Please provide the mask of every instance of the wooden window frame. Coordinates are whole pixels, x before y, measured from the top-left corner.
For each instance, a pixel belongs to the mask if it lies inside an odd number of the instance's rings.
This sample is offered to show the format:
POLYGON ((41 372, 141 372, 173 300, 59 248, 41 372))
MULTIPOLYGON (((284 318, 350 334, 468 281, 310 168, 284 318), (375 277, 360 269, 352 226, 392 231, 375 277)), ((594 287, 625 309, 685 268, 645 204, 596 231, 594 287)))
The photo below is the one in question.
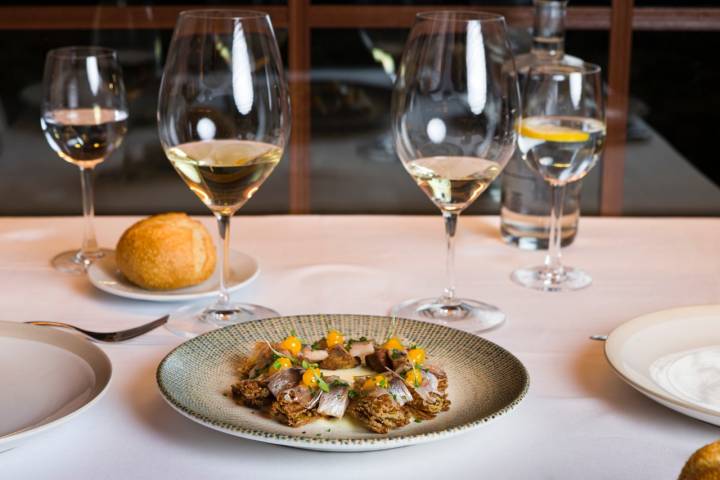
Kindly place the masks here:
MULTIPOLYGON (((467 6, 429 5, 417 6, 313 5, 311 0, 289 0, 286 5, 263 6, 255 5, 222 5, 217 8, 244 8, 268 12, 276 28, 288 28, 288 57, 293 129, 289 150, 290 170, 289 191, 290 213, 299 214, 310 213, 311 177, 310 150, 310 106, 311 30, 317 29, 370 28, 409 28, 418 12, 436 9, 470 9, 496 12, 505 15, 512 25, 531 25, 533 12, 532 7, 467 6)), ((601 173, 600 215, 622 214, 626 131, 633 31, 720 31, 720 8, 652 7, 634 7, 634 0, 613 0, 610 7, 569 7, 566 25, 569 30, 609 30, 608 107, 608 140, 601 173)), ((18 6, 0 6, 0 30, 120 29, 173 29, 179 11, 194 8, 212 8, 207 5, 160 6, 94 7, 72 5, 58 6, 18 6)))

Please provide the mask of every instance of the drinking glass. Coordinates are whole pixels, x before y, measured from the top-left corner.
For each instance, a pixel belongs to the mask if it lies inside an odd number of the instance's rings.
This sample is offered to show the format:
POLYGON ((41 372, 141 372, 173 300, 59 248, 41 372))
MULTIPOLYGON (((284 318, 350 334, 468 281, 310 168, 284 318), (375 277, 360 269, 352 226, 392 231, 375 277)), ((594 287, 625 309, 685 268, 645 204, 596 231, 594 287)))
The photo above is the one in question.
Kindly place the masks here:
POLYGON ((247 202, 260 187, 281 159, 290 132, 290 104, 281 58, 270 19, 265 13, 231 10, 193 10, 181 12, 175 28, 161 82, 158 110, 159 136, 166 155, 181 178, 216 217, 222 244, 218 256, 222 266, 218 299, 210 306, 188 306, 172 315, 167 327, 178 334, 190 337, 224 325, 279 315, 274 310, 256 305, 232 302, 227 291, 229 272, 230 221, 233 214, 247 202))
POLYGON ((512 273, 512 279, 523 286, 544 291, 559 291, 583 289, 592 283, 591 276, 581 270, 565 266, 561 263, 561 221, 566 186, 583 178, 599 160, 605 144, 606 128, 601 72, 600 67, 588 63, 576 66, 560 65, 543 65, 530 70, 525 85, 524 95, 523 116, 519 130, 518 147, 525 162, 548 183, 551 190, 550 242, 544 265, 518 269, 512 273))
POLYGON ((47 54, 44 72, 41 126, 49 145, 62 159, 79 167, 81 175, 81 181, 84 224, 83 242, 80 250, 63 252, 54 257, 51 262, 54 268, 67 273, 83 274, 93 261, 105 255, 108 251, 98 247, 93 224, 94 211, 93 182, 93 169, 119 147, 125 135, 128 112, 122 73, 115 50, 99 47, 85 47, 68 47, 52 50, 47 54))
POLYGON ((516 124, 519 113, 519 93, 514 63, 507 37, 504 18, 498 15, 475 12, 430 12, 418 14, 406 45, 394 90, 392 106, 392 124, 396 151, 405 168, 420 188, 441 211, 445 224, 447 285, 441 297, 405 301, 391 310, 394 315, 429 320, 475 331, 487 330, 504 322, 504 314, 496 307, 475 300, 455 297, 454 240, 460 213, 477 199, 501 172, 511 157, 516 145, 516 124))

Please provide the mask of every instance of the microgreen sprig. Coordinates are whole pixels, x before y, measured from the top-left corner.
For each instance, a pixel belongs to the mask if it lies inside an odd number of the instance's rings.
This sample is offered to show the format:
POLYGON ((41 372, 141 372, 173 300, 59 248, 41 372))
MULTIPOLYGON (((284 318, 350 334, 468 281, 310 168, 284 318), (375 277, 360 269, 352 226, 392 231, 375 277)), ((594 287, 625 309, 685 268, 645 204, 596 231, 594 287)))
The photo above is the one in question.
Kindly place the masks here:
POLYGON ((305 360, 303 360, 301 365, 305 370, 309 370, 312 372, 314 377, 317 381, 318 387, 324 392, 328 393, 330 389, 328 384, 322 377, 322 375, 318 373, 319 369, 317 364, 308 362, 305 360))

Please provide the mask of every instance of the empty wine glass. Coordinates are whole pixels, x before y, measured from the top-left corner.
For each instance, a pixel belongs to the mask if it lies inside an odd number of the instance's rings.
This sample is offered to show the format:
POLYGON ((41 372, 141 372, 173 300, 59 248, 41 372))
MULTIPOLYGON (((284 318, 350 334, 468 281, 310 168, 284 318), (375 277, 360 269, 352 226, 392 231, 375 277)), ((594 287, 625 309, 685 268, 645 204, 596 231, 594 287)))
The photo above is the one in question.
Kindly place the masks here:
POLYGON ((536 67, 530 70, 525 83, 523 113, 518 143, 524 162, 547 182, 552 191, 551 205, 549 249, 543 265, 514 271, 511 278, 517 283, 530 288, 547 291, 577 290, 589 286, 593 279, 584 271, 561 265, 561 221, 566 186, 583 178, 599 160, 605 144, 606 128, 601 72, 600 66, 585 64, 575 66, 550 64, 536 67))
POLYGON ((290 131, 290 105, 283 67, 270 18, 265 13, 230 10, 194 10, 181 13, 174 31, 162 79, 158 109, 159 135, 166 155, 179 175, 217 219, 222 245, 218 250, 222 269, 219 296, 213 305, 200 307, 190 306, 172 315, 167 327, 176 333, 190 337, 224 325, 277 315, 276 311, 257 305, 232 302, 227 291, 229 269, 230 219, 257 191, 281 159, 290 131))
POLYGON ((405 48, 393 96, 392 121, 396 151, 406 169, 421 189, 442 212, 445 225, 447 286, 441 297, 407 301, 393 308, 392 313, 398 316, 424 319, 477 331, 495 327, 504 321, 504 314, 496 307, 474 300, 455 297, 454 240, 460 213, 477 199, 501 172, 513 153, 516 141, 516 124, 519 113, 519 94, 514 63, 507 37, 504 18, 498 15, 475 12, 431 12, 418 14, 405 48))
POLYGON ((79 167, 81 174, 81 181, 84 224, 83 242, 80 250, 60 253, 52 259, 51 264, 58 270, 69 273, 84 273, 93 261, 105 255, 108 251, 98 247, 93 224, 94 211, 93 182, 94 168, 108 157, 121 143, 125 135, 128 112, 122 73, 115 50, 99 47, 68 47, 52 50, 47 54, 44 73, 41 125, 48 143, 60 158, 79 167))

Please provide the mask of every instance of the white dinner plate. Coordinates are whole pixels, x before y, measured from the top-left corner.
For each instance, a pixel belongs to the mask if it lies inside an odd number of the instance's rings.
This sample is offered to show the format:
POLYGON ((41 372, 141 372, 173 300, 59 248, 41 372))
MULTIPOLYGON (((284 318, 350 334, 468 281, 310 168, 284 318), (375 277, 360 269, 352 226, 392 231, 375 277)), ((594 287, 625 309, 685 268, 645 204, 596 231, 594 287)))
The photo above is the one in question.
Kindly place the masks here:
POLYGON ((90 342, 76 335, 50 328, 10 322, 0 322, 0 439, 0 451, 5 451, 28 439, 49 429, 60 425, 86 410, 100 399, 107 389, 111 376, 112 369, 110 361, 103 351, 90 342))
POLYGON ((712 424, 720 426, 720 349, 720 305, 706 305, 665 310, 641 316, 627 322, 617 328, 609 335, 605 345, 605 353, 610 364, 620 377, 639 391, 654 400, 676 411, 712 424))
MULTIPOLYGON (((161 302, 172 302, 193 300, 216 295, 219 287, 219 272, 220 266, 219 261, 212 276, 204 282, 196 286, 172 290, 155 291, 144 289, 130 282, 117 268, 114 252, 93 263, 88 270, 88 277, 91 283, 97 288, 111 294, 132 299, 161 302)), ((257 261, 247 254, 230 251, 230 268, 231 272, 228 290, 232 292, 252 282, 258 275, 260 270, 257 261)))

